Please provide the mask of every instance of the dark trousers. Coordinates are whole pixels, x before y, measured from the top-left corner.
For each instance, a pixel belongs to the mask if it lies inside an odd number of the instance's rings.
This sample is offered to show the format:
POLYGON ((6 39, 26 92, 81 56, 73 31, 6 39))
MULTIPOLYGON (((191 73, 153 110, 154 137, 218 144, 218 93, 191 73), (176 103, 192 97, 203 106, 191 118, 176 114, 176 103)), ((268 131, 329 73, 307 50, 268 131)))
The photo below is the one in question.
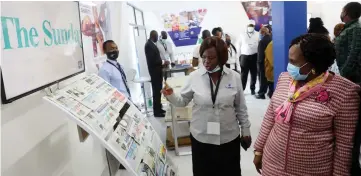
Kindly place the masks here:
POLYGON ((268 96, 271 98, 273 96, 274 88, 274 82, 267 81, 268 89, 268 96))
POLYGON ((215 145, 202 143, 198 141, 191 135, 192 151, 193 173, 194 176, 241 176, 240 159, 240 136, 228 143, 220 145, 215 145))
POLYGON ((244 91, 245 89, 247 84, 248 74, 250 71, 251 77, 250 89, 253 91, 255 90, 255 86, 257 78, 257 54, 253 54, 255 55, 241 55, 240 58, 241 72, 241 76, 243 88, 244 91))
POLYGON ((161 94, 160 92, 162 88, 162 80, 163 82, 162 70, 160 67, 159 69, 155 69, 150 72, 152 88, 153 96, 153 108, 154 114, 162 113, 161 112, 161 94))
POLYGON ((269 87, 267 79, 265 75, 265 68, 264 63, 257 63, 258 67, 258 71, 259 77, 260 87, 258 93, 260 95, 265 95, 267 92, 268 87, 269 87))

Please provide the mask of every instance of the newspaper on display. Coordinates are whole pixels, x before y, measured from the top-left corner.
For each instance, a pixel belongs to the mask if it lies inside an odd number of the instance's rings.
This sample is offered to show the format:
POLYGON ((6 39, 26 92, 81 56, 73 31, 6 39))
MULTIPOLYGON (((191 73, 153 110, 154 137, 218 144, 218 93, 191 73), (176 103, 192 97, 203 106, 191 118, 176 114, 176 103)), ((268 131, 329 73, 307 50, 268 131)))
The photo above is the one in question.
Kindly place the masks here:
POLYGON ((44 98, 63 110, 71 114, 69 117, 74 120, 90 134, 95 138, 99 138, 105 148, 114 150, 109 150, 113 155, 117 157, 120 162, 136 176, 176 176, 176 170, 172 162, 167 157, 167 151, 159 136, 155 131, 148 119, 142 114, 138 108, 121 93, 95 74, 84 77, 60 90, 44 98))

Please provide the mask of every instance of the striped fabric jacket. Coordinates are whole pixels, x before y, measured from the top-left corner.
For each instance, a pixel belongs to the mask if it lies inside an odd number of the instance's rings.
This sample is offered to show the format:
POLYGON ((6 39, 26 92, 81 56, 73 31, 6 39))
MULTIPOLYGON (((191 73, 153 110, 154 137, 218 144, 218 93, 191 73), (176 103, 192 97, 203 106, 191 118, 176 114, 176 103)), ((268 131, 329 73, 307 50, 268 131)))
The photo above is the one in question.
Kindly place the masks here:
POLYGON ((321 102, 316 100, 317 94, 313 94, 296 104, 289 124, 275 122, 275 111, 287 98, 291 78, 288 73, 282 73, 280 77, 275 91, 263 121, 262 126, 254 147, 258 151, 263 151, 262 168, 262 176, 350 176, 353 141, 358 116, 360 99, 358 95, 361 87, 340 76, 336 75, 324 84, 329 94, 328 102, 321 102))
POLYGON ((344 30, 340 34, 335 40, 336 54, 336 58, 337 64, 339 68, 341 76, 346 78, 357 84, 361 85, 361 23, 357 20, 345 24, 344 30))

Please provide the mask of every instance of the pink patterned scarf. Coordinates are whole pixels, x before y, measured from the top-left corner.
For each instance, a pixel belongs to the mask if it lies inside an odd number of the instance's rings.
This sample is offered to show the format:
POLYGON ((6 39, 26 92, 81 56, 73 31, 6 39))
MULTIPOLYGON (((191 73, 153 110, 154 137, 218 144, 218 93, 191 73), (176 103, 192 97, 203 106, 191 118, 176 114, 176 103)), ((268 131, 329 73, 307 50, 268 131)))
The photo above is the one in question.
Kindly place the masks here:
POLYGON ((327 72, 320 75, 314 79, 308 82, 303 86, 296 90, 296 87, 299 82, 295 80, 292 80, 290 84, 290 90, 288 95, 288 99, 277 108, 276 111, 277 114, 275 118, 276 122, 285 123, 289 123, 291 119, 292 114, 295 103, 301 101, 309 96, 315 92, 325 90, 326 88, 322 85, 326 82, 327 78, 328 80, 329 72, 327 72))

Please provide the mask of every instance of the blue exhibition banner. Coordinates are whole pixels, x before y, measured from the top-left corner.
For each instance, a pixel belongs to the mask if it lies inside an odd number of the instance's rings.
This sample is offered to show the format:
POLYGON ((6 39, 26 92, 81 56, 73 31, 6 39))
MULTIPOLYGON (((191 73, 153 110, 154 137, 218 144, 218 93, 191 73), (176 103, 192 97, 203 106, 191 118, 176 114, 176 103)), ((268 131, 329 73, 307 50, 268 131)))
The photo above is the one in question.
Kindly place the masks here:
POLYGON ((176 30, 178 31, 168 31, 169 36, 170 36, 174 43, 176 47, 183 46, 193 45, 197 44, 198 38, 199 33, 200 35, 201 27, 195 27, 190 29, 182 31, 176 30))
POLYGON ((177 14, 175 13, 163 14, 162 17, 164 25, 164 27, 168 33, 170 37, 174 43, 176 47, 184 46, 193 45, 197 44, 199 33, 200 35, 201 29, 202 29, 201 24, 207 11, 206 9, 198 9, 200 10, 188 11, 183 11, 177 14))

